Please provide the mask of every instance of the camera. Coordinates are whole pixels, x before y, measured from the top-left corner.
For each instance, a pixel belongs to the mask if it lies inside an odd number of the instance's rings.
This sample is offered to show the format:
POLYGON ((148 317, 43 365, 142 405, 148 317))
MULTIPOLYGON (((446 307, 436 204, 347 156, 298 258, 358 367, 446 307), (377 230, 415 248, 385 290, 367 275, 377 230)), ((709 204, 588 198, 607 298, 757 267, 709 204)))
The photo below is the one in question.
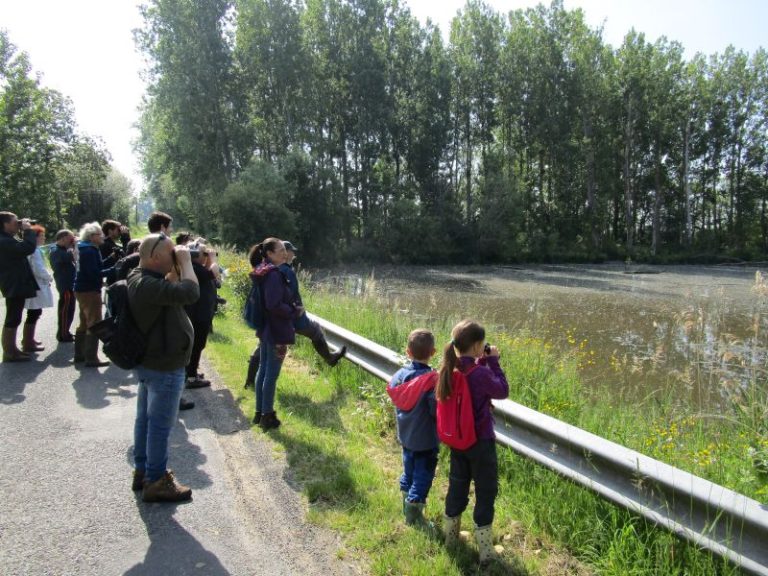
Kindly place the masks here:
POLYGON ((195 259, 199 257, 201 252, 200 251, 198 248, 194 248, 189 250, 190 257, 193 259, 195 259))
POLYGON ((486 355, 490 355, 491 353, 491 345, 487 343, 486 343, 484 347, 484 354, 486 355))
POLYGON ((39 222, 35 219, 31 219, 31 217, 28 221, 30 225, 35 225, 39 222))

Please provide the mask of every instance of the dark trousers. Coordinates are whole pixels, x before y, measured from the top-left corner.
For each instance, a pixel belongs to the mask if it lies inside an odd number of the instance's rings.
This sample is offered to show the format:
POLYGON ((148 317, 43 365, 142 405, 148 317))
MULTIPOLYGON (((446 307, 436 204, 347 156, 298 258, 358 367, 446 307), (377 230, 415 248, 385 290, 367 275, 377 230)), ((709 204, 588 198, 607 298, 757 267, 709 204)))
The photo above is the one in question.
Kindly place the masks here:
POLYGON ((478 440, 476 444, 466 451, 451 449, 449 484, 445 507, 445 514, 449 517, 455 517, 459 515, 466 509, 469 499, 470 483, 474 480, 476 500, 473 517, 476 526, 480 527, 492 524, 494 516, 494 505, 498 490, 498 467, 495 440, 478 440))
POLYGON ((42 315, 42 309, 28 309, 26 318, 25 325, 35 325, 42 315))
POLYGON ((206 322, 193 322, 194 334, 194 338, 190 360, 186 368, 186 377, 196 377, 198 372, 199 365, 202 352, 207 343, 207 339, 211 329, 212 321, 206 322))
POLYGON ((438 461, 438 449, 415 451, 403 448, 403 473, 400 479, 400 490, 406 493, 408 502, 417 503, 425 503, 435 475, 436 468, 438 461))
POLYGON ((4 328, 17 328, 21 323, 24 308, 25 298, 10 297, 6 299, 6 317, 4 323, 4 328))
POLYGON ((57 336, 60 338, 65 337, 70 334, 70 329, 74 318, 76 301, 74 292, 70 290, 62 290, 59 295, 57 314, 58 322, 57 336))

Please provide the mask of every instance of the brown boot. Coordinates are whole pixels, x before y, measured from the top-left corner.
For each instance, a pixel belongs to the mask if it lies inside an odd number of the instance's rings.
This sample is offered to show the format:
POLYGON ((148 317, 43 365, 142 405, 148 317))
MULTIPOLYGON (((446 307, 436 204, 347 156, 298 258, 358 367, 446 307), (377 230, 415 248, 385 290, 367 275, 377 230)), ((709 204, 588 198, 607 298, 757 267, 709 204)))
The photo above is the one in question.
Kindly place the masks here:
POLYGON ((23 327, 22 348, 24 352, 32 353, 34 352, 43 351, 45 348, 38 343, 34 338, 36 326, 36 324, 25 323, 23 327))
POLYGON ((3 327, 2 334, 2 348, 3 352, 2 359, 3 362, 14 362, 27 361, 31 360, 30 356, 24 353, 17 348, 16 342, 17 328, 3 327))
POLYGON ((99 338, 94 334, 86 333, 85 336, 84 345, 85 367, 105 367, 110 365, 110 362, 101 360, 98 356, 99 338))
POLYGON ((190 500, 192 495, 192 489, 177 482, 172 471, 168 469, 165 474, 159 479, 153 482, 145 482, 143 486, 143 502, 176 502, 190 500))

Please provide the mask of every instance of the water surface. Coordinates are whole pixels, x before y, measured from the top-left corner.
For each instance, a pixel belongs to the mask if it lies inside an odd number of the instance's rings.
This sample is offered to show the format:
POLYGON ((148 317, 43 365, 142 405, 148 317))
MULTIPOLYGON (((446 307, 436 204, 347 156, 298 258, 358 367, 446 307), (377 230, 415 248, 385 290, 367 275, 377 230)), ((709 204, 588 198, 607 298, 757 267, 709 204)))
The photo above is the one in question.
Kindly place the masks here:
POLYGON ((645 266, 628 269, 622 264, 606 265, 562 265, 471 267, 382 267, 314 275, 319 282, 339 284, 354 293, 375 289, 389 304, 414 317, 414 323, 442 315, 483 317, 489 325, 489 340, 496 329, 514 334, 522 332, 551 344, 554 350, 574 357, 585 382, 596 389, 630 401, 660 394, 668 401, 680 398, 714 409, 751 382, 763 383, 768 349, 768 298, 755 289, 755 268, 733 267, 645 266))

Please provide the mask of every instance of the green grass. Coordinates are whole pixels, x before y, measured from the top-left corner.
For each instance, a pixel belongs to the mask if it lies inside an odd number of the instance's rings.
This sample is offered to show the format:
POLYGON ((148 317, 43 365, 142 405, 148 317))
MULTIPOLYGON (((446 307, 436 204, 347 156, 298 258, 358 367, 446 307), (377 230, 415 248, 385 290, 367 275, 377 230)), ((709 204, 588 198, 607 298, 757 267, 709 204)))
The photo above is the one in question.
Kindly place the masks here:
MULTIPOLYGON (((477 552, 471 540, 453 555, 437 540, 403 525, 397 479, 400 473, 400 450, 394 435, 393 411, 382 382, 345 361, 333 370, 324 365, 304 338, 292 348, 279 380, 276 400, 283 427, 265 434, 256 428, 255 435, 269 437, 288 460, 293 482, 300 486, 309 504, 309 520, 343 533, 346 547, 337 553, 360 558, 373 574, 476 574, 477 552)), ((500 492, 496 505, 495 538, 505 546, 504 561, 487 574, 694 574, 699 575, 738 574, 733 567, 544 469, 500 447, 500 492)), ((766 482, 748 456, 756 436, 738 415, 727 421, 690 416, 670 398, 619 410, 587 396, 579 381, 576 356, 556 357, 548 344, 528 334, 489 334, 502 351, 503 366, 511 384, 510 398, 757 498, 765 494, 766 482)), ((408 333, 418 324, 434 330, 438 342, 446 342, 456 316, 414 319, 369 297, 350 298, 321 290, 303 289, 307 309, 394 350, 402 350, 408 333)), ((232 275, 223 295, 231 301, 226 312, 217 316, 207 353, 247 416, 253 413, 253 392, 242 388, 248 358, 257 340, 240 320, 238 298, 248 284, 243 281, 244 264, 231 256, 224 259, 232 275)), ((427 507, 427 516, 439 526, 447 483, 447 453, 442 449, 437 475, 427 507)), ((471 530, 471 505, 464 517, 464 527, 471 530)))

